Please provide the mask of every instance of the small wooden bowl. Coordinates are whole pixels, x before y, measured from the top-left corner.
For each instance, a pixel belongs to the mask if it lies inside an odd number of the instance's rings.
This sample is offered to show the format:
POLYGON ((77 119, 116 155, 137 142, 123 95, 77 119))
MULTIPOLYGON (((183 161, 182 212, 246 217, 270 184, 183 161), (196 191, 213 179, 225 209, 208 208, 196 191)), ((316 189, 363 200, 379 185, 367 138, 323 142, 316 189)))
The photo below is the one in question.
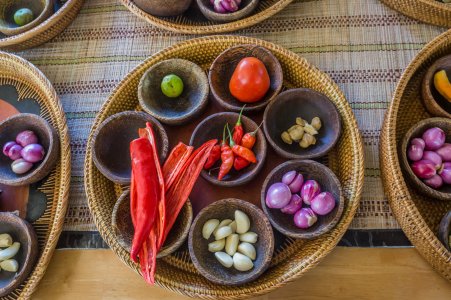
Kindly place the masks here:
POLYGON ((447 201, 451 201, 451 185, 444 185, 438 190, 432 188, 423 183, 413 172, 407 157, 407 152, 408 146, 411 140, 418 137, 421 138, 424 132, 425 131, 430 128, 437 127, 441 128, 446 133, 446 142, 451 144, 451 119, 441 118, 431 118, 420 121, 407 131, 401 143, 400 154, 401 158, 400 158, 403 169, 414 186, 422 193, 432 198, 447 201))
POLYGON ((152 15, 157 16, 164 17, 175 16, 183 14, 190 6, 193 0, 134 0, 135 5, 142 9, 144 11, 152 15))
POLYGON ((4 144, 10 141, 15 141, 17 134, 25 130, 31 130, 37 135, 39 142, 45 150, 45 156, 43 161, 34 164, 33 168, 25 174, 15 174, 11 168, 12 160, 0 153, 0 183, 7 185, 16 186, 26 185, 37 182, 49 174, 56 164, 58 160, 60 147, 59 138, 54 128, 45 120, 38 115, 22 113, 11 117, 0 123, 0 146, 2 149, 4 144))
POLYGON ((444 216, 441 221, 439 227, 439 231, 438 236, 440 240, 448 251, 451 251, 450 243, 451 227, 451 211, 448 211, 444 216))
POLYGON ((26 0, 0 0, 0 32, 8 36, 15 35, 25 32, 37 26, 46 20, 53 12, 53 6, 54 0, 32 0, 34 1, 26 0), (14 19, 14 15, 17 10, 22 8, 26 8, 30 9, 35 17, 33 21, 23 26, 19 26, 15 23, 14 19))
POLYGON ((323 156, 333 148, 338 140, 341 132, 341 126, 340 115, 334 104, 325 95, 310 89, 302 88, 288 90, 282 93, 272 102, 267 107, 264 113, 263 122, 264 131, 269 143, 278 154, 289 159, 310 159, 323 156), (305 149, 300 147, 298 143, 294 142, 290 145, 285 143, 281 138, 281 134, 295 124, 296 117, 300 117, 309 122, 315 117, 320 117, 323 126, 318 130, 319 134, 315 136, 317 143, 305 149))
POLYGON ((38 243, 36 234, 33 228, 30 224, 13 213, 1 212, 0 215, 0 233, 6 233, 10 234, 14 242, 18 242, 21 244, 18 252, 14 258, 18 263, 20 269, 15 273, 4 271, 5 270, 0 271, 0 297, 4 297, 16 289, 21 284, 25 281, 32 270, 38 256, 38 243))
POLYGON ((238 10, 236 12, 228 13, 222 14, 224 13, 219 13, 215 12, 213 6, 210 2, 210 0, 196 0, 202 14, 208 19, 215 22, 224 23, 235 21, 246 17, 250 15, 257 7, 260 1, 261 0, 243 0, 240 5, 238 10))
POLYGON ((153 117, 143 112, 130 111, 126 111, 111 116, 104 121, 98 128, 93 136, 92 145, 92 154, 93 160, 96 166, 101 173, 110 180, 119 184, 129 184, 131 179, 130 142, 138 137, 138 128, 145 128, 147 122, 152 124, 156 138, 160 162, 163 162, 168 152, 169 143, 167 135, 162 125, 153 117))
POLYGON ((228 198, 214 202, 200 211, 194 221, 189 234, 188 244, 190 255, 195 267, 204 277, 213 282, 224 285, 240 285, 254 280, 260 276, 268 267, 271 261, 274 249, 274 237, 271 225, 268 219, 262 211, 256 206, 246 201, 232 198, 228 198), (254 267, 250 271, 244 272, 237 271, 233 267, 229 268, 224 267, 216 260, 214 253, 208 252, 208 244, 215 239, 205 240, 202 235, 202 230, 204 223, 210 219, 220 219, 218 220, 230 219, 234 220, 234 216, 235 210, 240 210, 248 216, 251 222, 250 231, 254 232, 258 234, 258 240, 254 245, 257 255, 256 260, 253 261, 254 267))
MULTIPOLYGON (((267 148, 266 140, 261 129, 258 129, 256 136, 256 142, 252 150, 256 156, 258 162, 247 167, 239 171, 231 170, 220 182, 217 178, 219 172, 220 160, 212 167, 212 171, 206 170, 202 170, 201 175, 204 179, 215 185, 229 187, 244 185, 253 179, 260 171, 263 167, 266 158, 267 148)), ((200 123, 198 125, 193 132, 190 141, 190 145, 197 148, 207 141, 213 139, 222 140, 223 130, 226 123, 228 123, 231 132, 239 116, 239 113, 227 112, 223 112, 214 114, 206 118, 200 123)), ((243 115, 241 120, 245 132, 251 132, 257 129, 258 125, 251 119, 243 115)))
MULTIPOLYGON (((327 167, 317 162, 310 160, 292 160, 279 165, 270 172, 263 184, 261 192, 261 201, 262 209, 268 217, 271 223, 278 231, 287 236, 299 239, 311 239, 319 236, 331 230, 339 221, 343 212, 344 206, 344 199, 339 181, 335 174, 327 167), (281 182, 283 175, 291 170, 296 170, 304 176, 304 181, 312 179, 316 180, 319 184, 322 192, 330 192, 334 197, 336 201, 336 206, 328 215, 322 216, 318 216, 317 222, 311 227, 307 229, 302 229, 295 226, 293 219, 294 215, 284 214, 278 209, 268 208, 266 204, 266 194, 270 186, 277 182, 281 182)), ((302 207, 307 207, 304 203, 302 207)))
POLYGON ((451 78, 451 55, 448 55, 441 58, 436 61, 430 66, 423 79, 422 84, 422 95, 423 103, 429 113, 434 116, 441 117, 451 118, 451 103, 444 98, 436 89, 434 85, 434 77, 435 73, 441 70, 445 70, 447 72, 448 78, 451 78))
POLYGON ((211 65, 208 77, 213 98, 225 109, 238 112, 242 109, 243 105, 246 104, 244 112, 258 111, 262 109, 275 98, 282 88, 283 80, 283 73, 282 68, 278 60, 270 51, 263 47, 254 45, 239 45, 228 49, 220 54, 211 65), (247 57, 255 57, 261 60, 264 64, 268 72, 270 79, 270 86, 269 90, 263 99, 254 103, 244 103, 239 101, 230 94, 229 87, 229 83, 236 67, 241 60, 247 57))
POLYGON ((203 70, 197 65, 187 60, 181 59, 169 59, 156 64, 147 70, 141 78, 138 89, 138 96, 141 107, 148 113, 163 123, 171 125, 179 125, 185 123, 199 115, 208 103, 209 88, 207 76, 203 70), (161 83, 164 77, 169 74, 174 74, 180 77, 184 84, 184 89, 181 95, 176 98, 170 98, 164 95, 161 89, 161 83))
MULTIPOLYGON (((125 249, 130 252, 134 233, 134 229, 130 213, 130 193, 127 189, 119 198, 114 207, 112 215, 112 225, 119 244, 125 249)), ((190 201, 188 200, 183 207, 166 239, 165 243, 158 253, 156 258, 161 258, 173 253, 184 243, 188 236, 190 227, 193 219, 193 210, 190 201)))

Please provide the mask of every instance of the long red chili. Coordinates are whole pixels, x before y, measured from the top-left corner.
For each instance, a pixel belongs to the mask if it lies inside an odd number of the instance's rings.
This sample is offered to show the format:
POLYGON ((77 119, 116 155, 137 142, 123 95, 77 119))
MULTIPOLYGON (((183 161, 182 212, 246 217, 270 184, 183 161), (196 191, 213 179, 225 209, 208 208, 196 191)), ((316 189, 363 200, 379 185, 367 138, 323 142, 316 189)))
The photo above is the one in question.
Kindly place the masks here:
MULTIPOLYGON (((218 180, 221 180, 229 173, 233 166, 234 160, 234 155, 232 150, 229 145, 225 142, 225 133, 226 127, 228 130, 228 126, 227 124, 224 128, 223 137, 223 141, 221 147, 221 158, 222 164, 221 162, 220 170, 218 176, 218 180)), ((232 143, 233 141, 231 135, 229 137, 231 141, 232 143)))
POLYGON ((233 140, 235 143, 236 144, 240 145, 244 132, 244 130, 242 126, 241 119, 243 111, 246 105, 244 105, 241 110, 237 121, 234 127, 233 132, 233 140))
POLYGON ((204 169, 208 170, 209 169, 220 159, 221 155, 221 147, 219 144, 214 146, 204 166, 204 169))
MULTIPOLYGON (((243 158, 247 160, 252 163, 256 163, 258 161, 257 160, 254 153, 249 149, 239 145, 235 144, 233 140, 231 138, 230 141, 230 146, 234 154, 243 158)), ((227 129, 229 132, 229 129, 227 125, 227 129)))
POLYGON ((169 155, 167 159, 162 168, 165 185, 167 191, 173 183, 175 181, 181 170, 192 153, 194 149, 192 146, 188 146, 180 142, 174 148, 169 155))

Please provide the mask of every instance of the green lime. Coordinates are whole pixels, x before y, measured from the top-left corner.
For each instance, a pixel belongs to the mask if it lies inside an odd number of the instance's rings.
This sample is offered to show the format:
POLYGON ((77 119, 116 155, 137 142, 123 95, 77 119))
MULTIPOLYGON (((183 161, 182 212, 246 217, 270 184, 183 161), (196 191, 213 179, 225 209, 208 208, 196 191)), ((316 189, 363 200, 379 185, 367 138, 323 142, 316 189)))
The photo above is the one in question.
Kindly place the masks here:
POLYGON ((23 26, 31 22, 34 18, 33 13, 30 9, 26 8, 22 8, 22 9, 17 10, 14 15, 14 20, 17 25, 22 26, 23 26))
POLYGON ((184 85, 182 79, 178 76, 174 74, 169 74, 164 77, 161 83, 161 89, 164 95, 171 98, 175 98, 181 95, 183 91, 184 87, 184 85))

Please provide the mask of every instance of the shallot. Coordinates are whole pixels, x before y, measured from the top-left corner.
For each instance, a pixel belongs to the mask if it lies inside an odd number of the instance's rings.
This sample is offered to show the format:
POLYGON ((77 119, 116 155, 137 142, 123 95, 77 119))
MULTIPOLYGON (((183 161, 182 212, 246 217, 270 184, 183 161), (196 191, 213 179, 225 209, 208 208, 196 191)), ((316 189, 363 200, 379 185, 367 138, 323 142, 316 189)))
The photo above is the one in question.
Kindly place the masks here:
POLYGON ((437 127, 436 127, 428 129, 424 132, 422 137, 425 143, 425 149, 428 150, 436 150, 443 146, 445 142, 445 132, 441 129, 437 127))
POLYGON ((449 184, 451 184, 451 162, 447 162, 443 164, 443 168, 440 173, 440 177, 442 178, 444 183, 449 184))
POLYGON ((425 179, 424 182, 427 185, 435 189, 436 189, 440 188, 443 184, 443 180, 442 177, 436 174, 437 175, 435 175, 428 179, 425 179))
POLYGON ((27 161, 22 158, 15 160, 11 165, 12 171, 17 174, 23 174, 29 171, 33 166, 33 164, 32 163, 27 161))
POLYGON ((34 132, 30 130, 26 130, 21 132, 16 136, 16 142, 23 147, 24 147, 31 144, 37 144, 38 142, 38 138, 34 132))
POLYGON ((16 160, 22 157, 21 154, 22 149, 23 149, 21 145, 15 144, 10 147, 8 153, 8 157, 12 160, 16 160))
POLYGON ((426 160, 421 160, 413 163, 411 166, 413 173, 418 177, 422 179, 428 179, 435 175, 436 171, 434 163, 430 161, 426 160))
POLYGON ((310 227, 317 222, 317 217, 311 208, 301 208, 294 216, 294 222, 297 227, 304 229, 306 229, 310 227))
POLYGON ((26 161, 34 163, 43 160, 45 153, 45 151, 43 147, 39 144, 29 144, 22 149, 21 153, 22 159, 23 157, 26 161))
POLYGON ((433 151, 424 151, 424 153, 422 159, 424 160, 428 160, 434 163, 435 167, 437 170, 440 169, 440 168, 442 164, 442 159, 440 155, 433 151))
POLYGON ((451 144, 449 143, 445 143, 442 147, 437 150, 436 151, 437 154, 441 156, 441 158, 445 161, 451 162, 451 144))
POLYGON ((220 13, 228 13, 237 11, 239 8, 240 3, 241 5, 241 0, 210 0, 210 3, 213 5, 215 12, 220 13))
POLYGON ((423 156, 423 150, 425 149, 418 146, 419 145, 411 144, 408 150, 408 158, 412 161, 420 161, 423 156))
POLYGON ((291 197, 291 192, 289 188, 286 184, 279 182, 271 185, 266 195, 266 205, 270 208, 282 208, 289 204, 291 197))
POLYGON ((301 190, 300 194, 305 204, 310 205, 311 200, 321 192, 320 187, 317 181, 313 180, 307 180, 302 187, 301 190))
POLYGON ((3 153, 4 155, 9 157, 9 150, 10 150, 12 146, 17 145, 16 142, 12 141, 8 142, 3 146, 3 153))
POLYGON ((290 201, 288 205, 287 205, 281 209, 281 212, 288 214, 294 214, 299 210, 301 209, 302 205, 302 198, 297 194, 293 194, 290 201))
POLYGON ((311 208, 316 214, 321 215, 326 215, 330 213, 335 207, 335 200, 333 196, 330 192, 323 192, 321 193, 311 200, 311 208))

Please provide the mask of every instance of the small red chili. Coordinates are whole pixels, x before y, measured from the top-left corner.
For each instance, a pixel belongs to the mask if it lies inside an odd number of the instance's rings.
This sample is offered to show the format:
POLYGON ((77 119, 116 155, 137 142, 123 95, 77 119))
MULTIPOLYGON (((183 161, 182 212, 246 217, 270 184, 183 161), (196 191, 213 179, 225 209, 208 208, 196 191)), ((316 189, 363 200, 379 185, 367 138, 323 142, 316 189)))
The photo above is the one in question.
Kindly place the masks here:
MULTIPOLYGON (((256 163, 258 161, 257 160, 254 153, 249 149, 239 145, 235 144, 231 137, 230 138, 230 147, 232 148, 233 154, 234 154, 243 158, 247 160, 252 163, 256 163)), ((229 132, 230 135, 230 131, 227 125, 227 129, 229 132)))
POLYGON ((236 144, 240 145, 244 132, 244 130, 242 126, 241 119, 243 111, 246 105, 244 105, 241 110, 237 121, 234 127, 233 134, 233 140, 236 144))
POLYGON ((221 157, 221 147, 218 143, 218 145, 215 145, 210 153, 210 154, 204 166, 204 169, 207 170, 211 168, 221 157))
POLYGON ((234 169, 238 171, 243 169, 249 165, 250 163, 250 162, 243 158, 237 155, 234 161, 234 169))
POLYGON ((264 123, 261 123, 257 128, 257 129, 252 132, 248 133, 246 133, 243 137, 241 141, 241 146, 246 147, 244 148, 252 149, 255 144, 256 140, 256 134, 259 129, 262 125, 264 123))
MULTIPOLYGON (((221 147, 221 158, 222 162, 220 168, 220 170, 218 176, 218 180, 222 180, 230 171, 232 169, 234 161, 234 154, 232 150, 229 145, 225 142, 226 136, 225 138, 226 127, 228 130, 228 123, 224 128, 223 137, 223 141, 221 147)), ((230 137, 230 141, 233 143, 231 136, 230 137)))

